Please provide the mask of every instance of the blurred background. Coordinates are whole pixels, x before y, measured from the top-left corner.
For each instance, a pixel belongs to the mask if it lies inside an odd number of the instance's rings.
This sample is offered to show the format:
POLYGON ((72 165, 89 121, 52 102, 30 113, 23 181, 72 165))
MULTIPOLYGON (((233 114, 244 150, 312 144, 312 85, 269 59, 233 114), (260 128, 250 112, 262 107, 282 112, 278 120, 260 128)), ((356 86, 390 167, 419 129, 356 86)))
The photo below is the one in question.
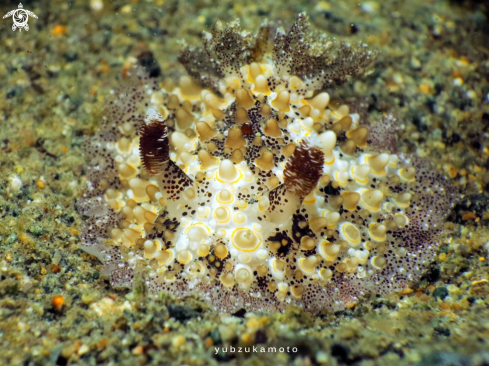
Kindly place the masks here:
MULTIPOLYGON (((486 365, 489 333, 487 298, 489 292, 487 263, 489 175, 489 4, 484 1, 296 1, 103 0, 23 1, 23 7, 38 16, 29 18, 29 30, 12 31, 12 16, 0 21, 0 365, 151 364, 178 364, 201 365, 224 363, 236 364, 351 365, 486 365), (264 20, 287 29, 300 12, 308 12, 313 28, 333 38, 367 44, 379 53, 372 73, 329 92, 336 97, 365 99, 371 120, 377 120, 387 113, 394 113, 400 118, 399 144, 402 151, 430 159, 466 195, 452 213, 441 252, 421 283, 410 293, 393 295, 390 299, 372 299, 342 313, 313 317, 294 308, 285 314, 242 314, 229 318, 219 317, 198 300, 150 299, 143 291, 116 292, 100 277, 98 260, 80 250, 78 233, 83 220, 74 207, 85 183, 82 141, 97 129, 105 101, 131 63, 139 63, 161 82, 178 79, 185 71, 176 59, 185 45, 200 43, 201 34, 219 20, 226 22, 239 19, 243 28, 253 33, 264 20), (214 354, 214 347, 242 340, 247 333, 252 344, 298 346, 298 355, 257 354, 249 356, 214 354)), ((18 2, 7 0, 0 3, 0 15, 18 8, 18 2)))

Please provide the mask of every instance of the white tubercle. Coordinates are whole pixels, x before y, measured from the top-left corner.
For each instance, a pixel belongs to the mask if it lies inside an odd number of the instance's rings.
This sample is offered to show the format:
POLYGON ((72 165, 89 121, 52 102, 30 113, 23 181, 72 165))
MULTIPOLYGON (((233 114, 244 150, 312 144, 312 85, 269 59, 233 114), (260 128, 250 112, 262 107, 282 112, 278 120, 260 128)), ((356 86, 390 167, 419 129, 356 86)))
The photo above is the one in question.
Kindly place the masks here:
POLYGON ((178 150, 176 151, 182 152, 186 151, 187 152, 191 151, 193 145, 192 143, 192 139, 188 137, 183 133, 177 131, 172 133, 170 138, 171 144, 178 150))
POLYGON ((227 182, 231 182, 237 179, 239 175, 239 174, 237 170, 234 165, 234 163, 227 159, 220 161, 219 167, 219 171, 218 173, 220 179, 227 182))
POLYGON ((337 139, 336 134, 332 131, 326 131, 318 136, 320 146, 324 154, 324 158, 326 163, 331 163, 334 161, 334 157, 333 150, 336 144, 337 139))
POLYGON ((310 106, 316 109, 321 111, 325 109, 329 103, 330 99, 330 95, 326 92, 322 92, 309 101, 307 101, 310 106))
POLYGON ((194 225, 188 230, 187 234, 190 241, 194 241, 199 242, 208 238, 208 232, 203 225, 194 225))

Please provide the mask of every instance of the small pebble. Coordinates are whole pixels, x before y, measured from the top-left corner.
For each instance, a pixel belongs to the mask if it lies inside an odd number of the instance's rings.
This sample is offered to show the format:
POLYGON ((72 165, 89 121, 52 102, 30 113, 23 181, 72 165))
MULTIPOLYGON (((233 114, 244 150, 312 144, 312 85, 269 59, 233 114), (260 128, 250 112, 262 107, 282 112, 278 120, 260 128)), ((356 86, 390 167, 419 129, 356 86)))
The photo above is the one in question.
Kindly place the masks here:
POLYGON ((433 297, 442 299, 442 300, 446 298, 447 297, 449 293, 447 289, 444 287, 437 287, 433 292, 433 297))
POLYGON ((128 4, 128 5, 123 6, 121 9, 121 13, 127 15, 132 13, 132 6, 128 4))
POLYGON ((12 193, 16 193, 17 192, 22 188, 23 184, 21 180, 18 176, 14 174, 15 175, 10 176, 9 179, 8 191, 12 193))
POLYGON ((90 7, 92 10, 97 12, 102 10, 104 7, 104 5, 103 0, 91 0, 90 3, 90 7))
POLYGON ((56 308, 60 308, 64 303, 64 296, 62 295, 57 295, 53 297, 51 301, 53 307, 56 308))
POLYGON ((82 355, 88 352, 89 351, 89 347, 87 345, 83 344, 82 344, 79 349, 78 352, 79 355, 82 355))
POLYGON ((368 13, 377 13, 379 9, 379 3, 374 1, 365 1, 367 2, 363 2, 361 5, 362 10, 368 13))
POLYGON ((181 335, 176 335, 172 340, 172 345, 177 348, 183 346, 186 342, 185 337, 181 335))
POLYGON ((421 68, 421 62, 414 56, 412 56, 411 59, 411 67, 415 68, 416 69, 421 68))

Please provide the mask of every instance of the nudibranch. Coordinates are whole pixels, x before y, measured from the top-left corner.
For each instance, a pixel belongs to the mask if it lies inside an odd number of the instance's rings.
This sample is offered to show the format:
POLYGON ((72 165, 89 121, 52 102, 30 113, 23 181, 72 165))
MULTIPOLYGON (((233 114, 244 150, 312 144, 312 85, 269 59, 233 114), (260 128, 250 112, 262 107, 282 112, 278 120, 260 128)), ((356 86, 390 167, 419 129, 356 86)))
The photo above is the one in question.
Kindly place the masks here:
POLYGON ((443 221, 452 204, 454 192, 446 179, 420 160, 395 152, 395 119, 389 115, 373 126, 347 105, 331 99, 326 90, 364 72, 375 55, 364 47, 335 41, 310 31, 307 15, 301 14, 288 32, 279 28, 272 40, 270 26, 264 24, 256 35, 242 31, 237 22, 227 25, 218 23, 212 32, 204 34, 204 47, 186 49, 179 59, 190 75, 181 77, 177 86, 163 88, 136 66, 105 109, 99 130, 86 140, 89 185, 78 207, 87 217, 83 235, 84 249, 100 258, 113 286, 130 288, 139 278, 151 293, 166 291, 179 297, 195 294, 214 306, 218 312, 233 312, 242 308, 255 311, 282 311, 290 303, 313 313, 326 309, 344 309, 368 293, 384 294, 404 288, 420 277, 439 245, 443 221))

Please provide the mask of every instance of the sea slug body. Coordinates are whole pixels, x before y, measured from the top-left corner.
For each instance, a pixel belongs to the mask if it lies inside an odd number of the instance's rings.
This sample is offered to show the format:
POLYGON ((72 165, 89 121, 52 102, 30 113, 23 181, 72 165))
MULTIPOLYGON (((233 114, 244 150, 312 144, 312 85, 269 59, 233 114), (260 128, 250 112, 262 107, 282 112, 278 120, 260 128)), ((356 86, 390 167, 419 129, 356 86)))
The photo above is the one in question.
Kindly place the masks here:
POLYGON ((372 125, 347 105, 331 99, 325 90, 364 72, 374 55, 364 47, 334 42, 321 35, 312 35, 306 15, 301 13, 288 33, 280 29, 269 43, 270 26, 264 25, 255 36, 240 30, 237 22, 226 26, 218 23, 213 32, 204 36, 204 48, 187 49, 179 59, 190 74, 181 78, 178 87, 162 89, 140 69, 134 68, 105 110, 99 131, 86 141, 89 186, 78 207, 88 217, 83 234, 84 249, 100 258, 114 287, 130 287, 137 277, 143 279, 150 292, 166 291, 180 297, 196 293, 222 313, 240 310, 282 311, 290 303, 315 314, 325 309, 343 309, 370 292, 384 294, 404 288, 420 277, 439 245, 442 224, 454 200, 454 190, 446 180, 423 161, 398 154, 395 145, 395 120, 391 115, 372 125))

